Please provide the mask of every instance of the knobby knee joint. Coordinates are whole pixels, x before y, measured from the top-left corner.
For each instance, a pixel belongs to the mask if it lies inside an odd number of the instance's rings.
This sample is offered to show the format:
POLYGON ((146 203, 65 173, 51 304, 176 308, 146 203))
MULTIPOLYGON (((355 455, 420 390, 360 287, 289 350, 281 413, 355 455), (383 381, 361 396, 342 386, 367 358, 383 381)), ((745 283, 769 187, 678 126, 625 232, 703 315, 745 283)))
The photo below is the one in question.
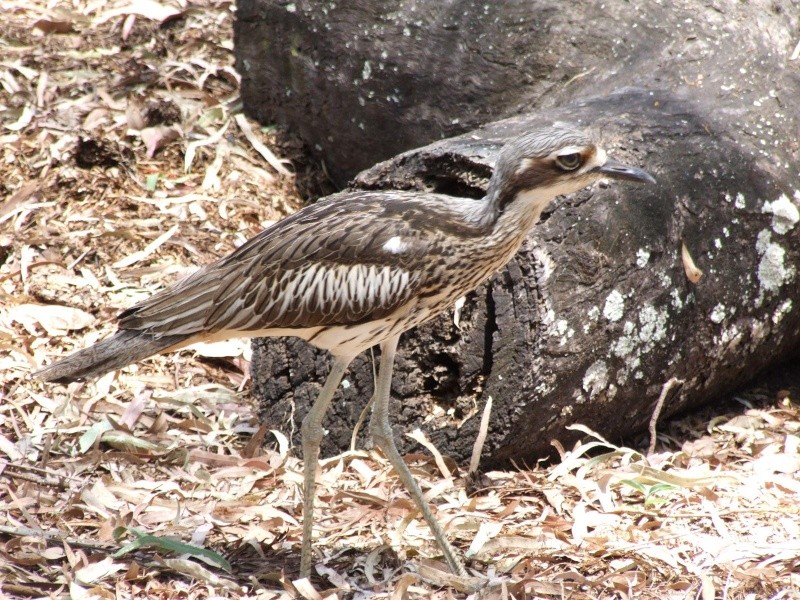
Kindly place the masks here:
POLYGON ((303 420, 301 427, 301 434, 303 443, 310 443, 316 445, 320 445, 324 432, 321 424, 313 423, 308 414, 303 420))

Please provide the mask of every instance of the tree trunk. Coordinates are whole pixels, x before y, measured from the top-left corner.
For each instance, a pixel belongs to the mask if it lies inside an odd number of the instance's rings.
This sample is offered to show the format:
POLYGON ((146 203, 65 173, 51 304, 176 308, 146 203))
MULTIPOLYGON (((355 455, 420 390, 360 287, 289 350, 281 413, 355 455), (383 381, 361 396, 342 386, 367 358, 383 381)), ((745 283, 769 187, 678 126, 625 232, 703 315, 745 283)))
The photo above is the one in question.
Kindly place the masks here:
MULTIPOLYGON (((582 422, 614 440, 646 427, 662 387, 673 376, 684 381, 667 399, 661 417, 709 401, 741 385, 800 344, 800 288, 797 284, 797 266, 800 262, 800 175, 797 170, 797 129, 791 136, 786 128, 798 115, 774 117, 770 126, 791 143, 764 146, 745 120, 749 107, 734 113, 685 93, 630 89, 573 104, 490 124, 485 128, 398 156, 359 175, 354 186, 368 188, 430 189, 480 197, 490 173, 495 150, 503 141, 537 125, 561 120, 590 125, 613 156, 644 166, 659 180, 657 186, 601 185, 553 203, 516 258, 486 284, 469 295, 456 323, 453 310, 403 336, 393 386, 393 422, 402 452, 417 447, 402 433, 421 427, 440 450, 463 462, 471 453, 483 406, 490 395, 494 403, 483 461, 486 467, 535 459, 551 451, 552 438, 569 445, 577 434, 564 428, 582 422), (695 284, 690 280, 681 251, 683 244, 704 274, 695 284)), ((257 340, 253 360, 254 389, 270 421, 286 431, 293 422, 295 433, 328 370, 328 360, 299 340, 257 340)), ((327 421, 326 453, 348 447, 350 433, 372 391, 373 367, 367 355, 355 362, 327 421)))
MULTIPOLYGON (((786 134, 796 132, 785 119, 787 111, 796 113, 798 62, 789 60, 800 30, 800 4, 795 0, 733 0, 661 2, 528 0, 480 1, 401 0, 388 5, 370 0, 327 1, 319 0, 237 0, 237 16, 234 30, 238 71, 242 76, 242 99, 247 112, 265 124, 284 126, 301 138, 339 186, 363 169, 406 150, 474 129, 491 121, 572 102, 590 95, 607 94, 629 85, 675 90, 682 88, 700 98, 716 102, 720 112, 747 108, 753 117, 747 130, 760 135, 758 116, 772 122, 770 138, 787 141, 786 134)), ((736 126, 737 115, 729 113, 730 126, 736 126)))

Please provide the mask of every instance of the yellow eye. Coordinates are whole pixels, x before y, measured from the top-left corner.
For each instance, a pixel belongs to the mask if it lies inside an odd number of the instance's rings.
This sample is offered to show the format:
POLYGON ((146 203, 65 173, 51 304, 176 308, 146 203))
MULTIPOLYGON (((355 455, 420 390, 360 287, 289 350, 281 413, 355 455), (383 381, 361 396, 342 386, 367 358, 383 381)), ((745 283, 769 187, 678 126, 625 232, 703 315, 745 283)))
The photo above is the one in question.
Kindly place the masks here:
POLYGON ((574 170, 581 166, 582 162, 582 158, 580 153, 571 153, 557 156, 555 160, 556 164, 562 169, 568 171, 574 170))

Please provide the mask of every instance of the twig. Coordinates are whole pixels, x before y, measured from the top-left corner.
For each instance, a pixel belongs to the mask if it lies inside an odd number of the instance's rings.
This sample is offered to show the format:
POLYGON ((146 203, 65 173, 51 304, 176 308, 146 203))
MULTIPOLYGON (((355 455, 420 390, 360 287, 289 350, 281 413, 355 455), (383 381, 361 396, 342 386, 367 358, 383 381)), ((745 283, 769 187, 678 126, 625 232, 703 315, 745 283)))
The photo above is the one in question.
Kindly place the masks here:
POLYGON ((668 393, 674 387, 685 384, 685 380, 672 377, 664 384, 650 420, 649 425, 650 442, 647 453, 648 457, 654 453, 657 439, 656 424, 668 393))
POLYGON ((275 171, 284 176, 291 176, 292 172, 287 169, 271 150, 258 140, 244 114, 240 113, 234 116, 235 121, 253 147, 275 171))
POLYGON ((114 547, 108 544, 63 535, 60 531, 48 531, 39 529, 24 527, 13 527, 0 525, 0 534, 23 537, 36 537, 68 544, 71 546, 83 547, 98 550, 113 551, 114 547))
POLYGON ((417 442, 428 450, 434 456, 434 461, 442 475, 446 479, 451 479, 453 475, 449 468, 447 466, 443 457, 436 446, 429 440, 427 438, 420 428, 418 428, 407 434, 406 435, 417 442))
MULTIPOLYGON (((366 418, 367 413, 371 408, 374 402, 374 392, 362 410, 355 425, 351 434, 350 451, 354 451, 356 447, 357 437, 360 430, 366 418)), ((370 349, 371 360, 373 375, 373 386, 375 386, 377 382, 377 376, 376 363, 374 351, 374 347, 370 349)))
POLYGON ((41 487, 48 486, 64 489, 68 488, 67 482, 71 480, 80 482, 84 480, 77 477, 60 475, 53 474, 43 469, 29 465, 8 463, 3 464, 0 460, 0 466, 2 466, 6 477, 24 480, 36 484, 41 487))
POLYGON ((483 410, 478 433, 474 444, 470 462, 469 471, 468 475, 471 476, 477 472, 483 448, 488 432, 488 427, 493 401, 492 397, 489 395, 483 410))

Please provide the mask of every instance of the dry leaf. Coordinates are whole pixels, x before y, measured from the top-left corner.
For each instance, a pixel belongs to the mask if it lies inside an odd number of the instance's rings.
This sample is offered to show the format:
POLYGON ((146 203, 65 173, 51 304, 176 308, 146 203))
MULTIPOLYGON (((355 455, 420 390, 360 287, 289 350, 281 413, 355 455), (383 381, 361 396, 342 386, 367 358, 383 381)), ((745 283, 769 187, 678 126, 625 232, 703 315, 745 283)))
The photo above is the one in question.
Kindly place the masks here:
POLYGON ((160 125, 158 126, 145 128, 140 131, 140 136, 146 147, 148 159, 154 157, 156 152, 171 142, 181 137, 181 131, 175 126, 168 126, 160 125))
POLYGON ((62 20, 38 19, 33 25, 33 27, 40 30, 45 33, 57 33, 61 34, 73 32, 73 25, 72 21, 62 20))
POLYGON ((681 248, 681 255, 685 273, 687 278, 691 283, 696 284, 699 282, 703 275, 703 271, 697 267, 685 243, 682 243, 681 248))
POLYGON ((53 337, 63 335, 70 331, 79 330, 91 326, 95 321, 95 317, 88 313, 79 309, 66 306, 56 305, 22 304, 11 307, 8 311, 10 318, 24 327, 31 335, 39 335, 37 325, 44 329, 48 336, 53 337))
POLYGON ((777 453, 763 456, 755 460, 752 464, 753 471, 762 475, 776 473, 791 474, 800 471, 800 455, 794 454, 777 453))
POLYGON ((113 268, 122 268, 130 266, 145 259, 149 256, 174 235, 179 230, 179 225, 176 224, 161 235, 143 249, 135 252, 124 258, 113 263, 113 268))
POLYGON ((89 564, 88 566, 76 570, 74 574, 76 581, 80 584, 89 585, 112 575, 127 568, 123 563, 117 562, 111 557, 107 557, 99 562, 89 564))

